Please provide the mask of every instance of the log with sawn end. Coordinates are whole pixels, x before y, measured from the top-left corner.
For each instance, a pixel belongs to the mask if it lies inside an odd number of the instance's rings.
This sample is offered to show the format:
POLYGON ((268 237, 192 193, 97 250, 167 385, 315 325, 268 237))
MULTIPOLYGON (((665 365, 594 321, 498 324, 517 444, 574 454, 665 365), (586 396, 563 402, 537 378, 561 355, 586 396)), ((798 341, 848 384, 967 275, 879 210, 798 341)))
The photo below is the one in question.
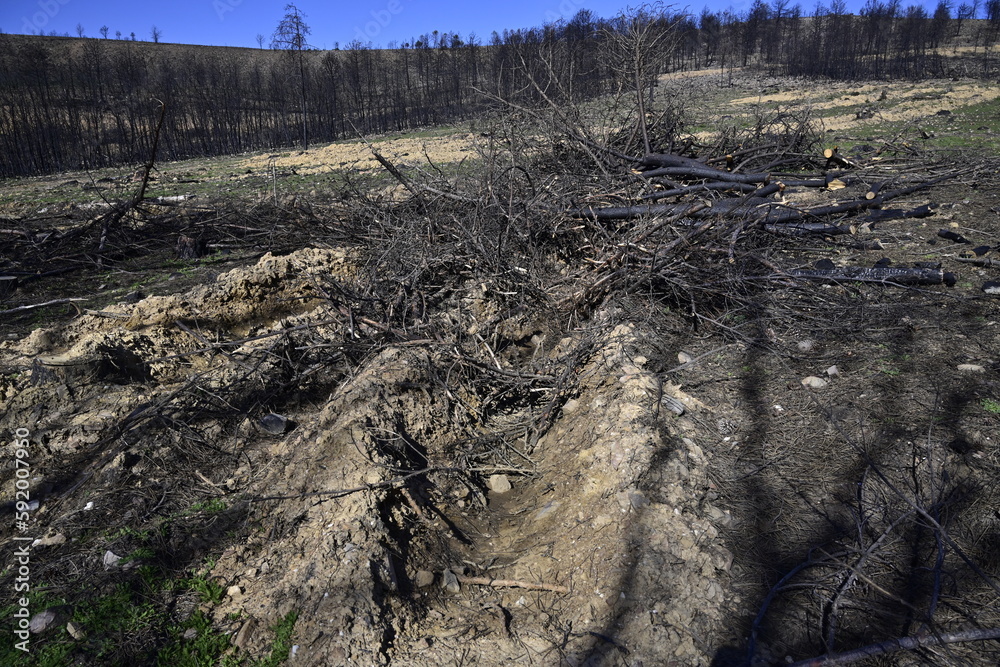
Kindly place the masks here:
POLYGON ((591 208, 582 208, 568 211, 568 215, 575 218, 603 221, 632 219, 642 217, 664 215, 679 217, 688 216, 693 219, 725 216, 735 220, 746 219, 755 220, 768 215, 768 208, 781 204, 765 197, 745 197, 719 200, 707 205, 701 202, 694 202, 671 204, 652 204, 595 209, 591 208))
POLYGON ((787 275, 796 278, 834 282, 852 281, 859 282, 871 282, 892 285, 933 285, 944 284, 948 286, 954 286, 957 280, 955 274, 937 269, 915 268, 878 267, 872 268, 847 266, 830 269, 797 269, 788 271, 787 275))

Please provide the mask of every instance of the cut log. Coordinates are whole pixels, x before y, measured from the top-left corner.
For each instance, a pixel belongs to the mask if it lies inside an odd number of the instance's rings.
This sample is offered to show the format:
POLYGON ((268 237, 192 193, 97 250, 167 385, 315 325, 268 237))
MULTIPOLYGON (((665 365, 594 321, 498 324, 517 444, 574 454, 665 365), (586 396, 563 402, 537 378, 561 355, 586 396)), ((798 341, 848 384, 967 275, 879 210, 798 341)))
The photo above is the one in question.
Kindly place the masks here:
POLYGON ((970 244, 970 241, 958 233, 945 229, 941 229, 937 232, 937 236, 961 244, 970 244))
POLYGON ((824 150, 823 154, 827 161, 826 167, 829 168, 835 165, 844 168, 857 168, 856 164, 839 154, 839 146, 834 146, 833 148, 824 150))
POLYGON ((765 198, 783 191, 785 190, 785 184, 778 182, 777 182, 767 184, 748 195, 752 198, 765 198))
POLYGON ((670 154, 660 153, 658 154, 646 154, 639 163, 645 167, 680 167, 696 169, 715 169, 696 159, 670 154))
POLYGON ((726 172, 702 165, 701 167, 686 167, 670 166, 662 167, 642 172, 641 177, 650 178, 658 176, 664 176, 685 177, 693 179, 706 179, 718 181, 729 181, 738 183, 757 184, 764 184, 770 181, 770 175, 765 173, 750 173, 746 174, 726 172))
POLYGON ((787 275, 798 278, 834 282, 850 281, 879 283, 893 285, 933 285, 944 284, 952 287, 957 281, 955 274, 938 269, 881 267, 877 268, 853 267, 840 267, 834 269, 820 270, 814 269, 790 270, 787 275))
POLYGON ((907 210, 901 209, 893 209, 871 210, 860 222, 880 222, 898 219, 913 218, 923 218, 935 215, 930 205, 924 205, 916 208, 907 210))
POLYGON ((957 257, 956 261, 964 263, 969 263, 979 267, 994 268, 1000 267, 1000 260, 987 257, 957 257))
POLYGON ((766 224, 762 227, 769 233, 787 236, 804 236, 817 234, 827 236, 852 235, 856 233, 856 227, 848 224, 840 224, 802 221, 800 222, 790 222, 778 224, 766 224))
POLYGON ((652 204, 618 207, 609 207, 600 209, 584 208, 568 211, 569 215, 573 218, 603 221, 630 219, 663 215, 679 217, 688 216, 693 219, 702 219, 710 217, 726 216, 732 219, 755 220, 768 216, 768 207, 781 205, 777 202, 761 197, 744 197, 740 198, 725 199, 709 203, 693 202, 670 204, 652 204))
POLYGON ((699 184, 665 190, 644 195, 639 198, 643 200, 655 200, 677 196, 681 196, 698 192, 709 191, 729 191, 745 193, 753 193, 758 189, 752 184, 737 183, 729 181, 716 181, 712 182, 699 184))

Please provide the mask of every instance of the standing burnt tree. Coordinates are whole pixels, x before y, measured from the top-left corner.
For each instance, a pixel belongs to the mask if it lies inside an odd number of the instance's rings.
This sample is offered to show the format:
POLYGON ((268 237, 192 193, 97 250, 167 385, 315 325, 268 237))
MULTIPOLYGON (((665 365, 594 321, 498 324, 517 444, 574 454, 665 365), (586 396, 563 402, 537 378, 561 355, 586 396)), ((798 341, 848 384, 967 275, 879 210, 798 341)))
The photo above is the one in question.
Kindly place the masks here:
POLYGON ((609 58, 608 62, 619 78, 634 93, 636 106, 637 128, 645 154, 653 151, 648 131, 648 115, 654 98, 653 94, 659 75, 663 73, 676 45, 676 28, 681 16, 671 14, 664 5, 658 3, 641 7, 622 14, 612 21, 605 33, 605 44, 609 58))
POLYGON ((275 49, 284 50, 295 57, 299 78, 299 88, 301 107, 302 146, 304 150, 308 148, 308 120, 307 111, 305 51, 310 48, 307 38, 311 30, 304 20, 305 16, 294 4, 290 3, 285 8, 285 15, 272 36, 271 48, 275 49))

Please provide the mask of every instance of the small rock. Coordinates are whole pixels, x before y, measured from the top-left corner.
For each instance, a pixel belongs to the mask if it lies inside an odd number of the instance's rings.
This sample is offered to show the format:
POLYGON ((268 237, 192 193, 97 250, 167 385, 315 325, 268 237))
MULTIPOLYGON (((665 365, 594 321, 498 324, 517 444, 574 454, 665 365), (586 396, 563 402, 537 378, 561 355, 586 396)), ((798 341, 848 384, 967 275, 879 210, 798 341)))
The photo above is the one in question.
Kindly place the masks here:
POLYGON ((293 429, 293 422, 286 417, 272 413, 265 416, 260 419, 260 425, 266 432, 275 435, 281 435, 293 429))
POLYGON ((103 563, 106 569, 109 569, 116 566, 121 559, 122 558, 109 550, 104 553, 103 559, 103 563))
POLYGON ((802 341, 798 342, 797 347, 800 352, 804 353, 808 353, 814 350, 815 346, 815 341, 807 339, 802 341))
POLYGON ((694 360, 692 356, 686 352, 682 351, 677 354, 677 359, 680 364, 686 364, 690 363, 694 360))
POLYGON ((237 599, 242 598, 243 594, 243 589, 238 585, 232 585, 227 590, 227 595, 232 598, 237 599))
POLYGON ((961 364, 957 366, 957 370, 964 372, 970 372, 981 373, 986 371, 985 367, 975 364, 961 364))
POLYGON ((33 542, 32 547, 53 546, 62 544, 66 542, 66 537, 61 533, 57 533, 54 535, 48 535, 33 542))
POLYGON ((60 626, 66 623, 72 617, 72 608, 68 606, 64 605, 47 609, 34 615, 29 622, 29 631, 33 634, 40 634, 54 627, 60 626))
POLYGON ((198 632, 196 628, 189 628, 183 633, 182 638, 189 641, 194 639, 198 636, 198 632))
POLYGON ((840 375, 839 369, 837 365, 832 365, 825 371, 828 376, 832 377, 836 377, 840 375))
POLYGON ((661 398, 661 405, 667 410, 677 416, 681 416, 685 413, 686 409, 685 405, 679 400, 665 394, 661 398))
POLYGON ((802 379, 801 382, 802 386, 809 388, 818 389, 826 387, 828 385, 828 381, 816 376, 809 376, 802 379))
POLYGON ((1000 281, 989 281, 984 283, 981 289, 985 293, 991 295, 1000 296, 1000 281))
POLYGON ((636 489, 619 492, 616 497, 622 511, 627 511, 631 509, 638 510, 643 508, 649 504, 649 501, 642 492, 636 489))
POLYGON ((67 631, 74 640, 81 641, 86 639, 86 634, 81 627, 72 621, 69 621, 66 626, 67 631))
POLYGON ((455 594, 460 593, 461 587, 456 574, 449 569, 445 569, 443 572, 442 587, 450 593, 455 594))
POLYGON ((233 639, 233 645, 240 649, 246 650, 251 635, 255 629, 257 624, 255 619, 249 618, 242 626, 233 639))
POLYGON ((506 474, 497 474, 489 477, 487 484, 488 488, 494 493, 499 495, 509 492, 512 487, 506 474))
POLYGON ((418 570, 415 577, 414 583, 419 588, 425 588, 432 585, 434 581, 434 576, 433 572, 426 570, 418 570))

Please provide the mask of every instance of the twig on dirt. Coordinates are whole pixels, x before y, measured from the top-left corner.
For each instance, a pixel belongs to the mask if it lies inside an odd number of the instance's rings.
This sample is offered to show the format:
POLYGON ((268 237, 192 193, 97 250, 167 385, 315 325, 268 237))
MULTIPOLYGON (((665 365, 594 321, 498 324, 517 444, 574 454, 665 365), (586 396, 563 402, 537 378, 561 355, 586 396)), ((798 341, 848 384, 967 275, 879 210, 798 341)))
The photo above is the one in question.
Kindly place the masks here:
POLYGON ((156 363, 174 359, 187 357, 231 346, 237 346, 245 343, 283 335, 291 332, 329 324, 337 324, 341 322, 338 318, 329 318, 329 319, 306 323, 263 334, 230 341, 225 341, 212 344, 210 346, 201 348, 187 352, 183 352, 152 359, 148 363, 156 363))
POLYGON ((208 485, 214 488, 223 488, 225 485, 213 482, 209 479, 202 473, 196 469, 194 472, 196 476, 208 485))
POLYGON ((359 131, 355 125, 351 122, 351 127, 366 146, 378 162, 419 202, 423 205, 423 199, 419 191, 415 189, 406 177, 400 172, 398 168, 382 155, 366 137, 359 131))
POLYGON ((84 309, 84 313, 92 316, 113 319, 131 319, 131 315, 120 313, 116 313, 105 311, 100 311, 88 309, 84 309))
MULTIPOLYGON (((175 321, 176 326, 186 333, 190 335, 200 342, 210 347, 213 345, 206 338, 183 323, 179 320, 175 321)), ((251 372, 253 372, 253 368, 232 356, 230 352, 222 348, 218 348, 219 351, 234 363, 251 372)))
POLYGON ((334 499, 366 491, 372 491, 378 489, 395 487, 402 484, 412 478, 436 472, 467 472, 463 469, 452 467, 426 467, 385 481, 344 489, 324 490, 283 495, 265 496, 255 496, 246 498, 243 502, 251 502, 298 499, 322 496, 334 499))
POLYGON ((969 263, 979 267, 992 268, 1000 267, 1000 260, 991 258, 969 257, 958 257, 954 259, 961 263, 969 263))
POLYGON ((495 354, 490 346, 482 336, 478 332, 474 335, 485 348, 496 366, 497 370, 503 371, 502 366, 497 358, 495 354))
POLYGON ((410 508, 419 519, 423 523, 430 526, 432 522, 428 519, 420 507, 407 487, 403 486, 400 490, 400 492, 410 508))
POLYGON ((856 579, 861 575, 861 571, 866 562, 902 522, 909 519, 915 511, 911 509, 897 518, 883 531, 881 536, 858 556, 855 563, 850 566, 851 574, 841 583, 832 599, 828 604, 828 609, 826 613, 828 617, 828 626, 826 635, 826 648, 829 653, 833 651, 839 608, 846 592, 852 588, 856 579))
POLYGON ((89 299, 76 297, 77 298, 66 298, 51 300, 46 302, 15 307, 15 308, 0 311, 0 315, 7 315, 49 306, 68 304, 73 304, 77 311, 81 310, 74 304, 78 302, 86 301, 89 299))
POLYGON ((902 650, 913 650, 919 648, 974 641, 1000 639, 1000 627, 959 631, 950 633, 924 634, 892 639, 838 654, 829 654, 792 663, 790 667, 815 667, 837 665, 845 665, 875 656, 891 653, 902 650))
POLYGON ((481 577, 461 575, 456 574, 457 580, 462 584, 487 586, 499 588, 513 587, 531 590, 541 590, 559 593, 569 593, 568 587, 552 584, 524 582, 526 581, 507 579, 492 579, 488 577, 481 577))
MULTIPOLYGON (((810 567, 830 564, 825 560, 814 559, 813 555, 817 548, 810 549, 805 560, 801 562, 790 570, 776 583, 770 589, 764 599, 751 625, 751 630, 747 648, 746 661, 748 665, 753 662, 756 652, 756 644, 759 633, 768 609, 779 592, 783 590, 788 582, 802 571, 810 567)), ((841 553, 832 555, 838 557, 845 554, 841 553)))
MULTIPOLYGON (((971 558, 950 536, 940 522, 925 509, 903 492, 892 482, 866 449, 858 444, 846 431, 841 423, 831 415, 831 423, 846 443, 856 450, 872 470, 886 486, 890 490, 901 500, 918 513, 955 552, 978 577, 996 593, 1000 596, 1000 584, 996 581, 977 564, 971 558)), ((810 392, 810 399, 822 409, 821 405, 815 395, 810 392)))
POLYGON ((142 403, 117 423, 108 429, 109 432, 88 449, 87 455, 90 462, 75 477, 72 483, 60 492, 56 500, 57 504, 62 502, 82 486, 119 453, 131 445, 123 436, 143 422, 151 418, 176 397, 194 386, 199 379, 211 371, 211 369, 199 372, 178 388, 153 402, 142 403), (100 453, 104 447, 117 440, 119 442, 95 461, 94 457, 100 453))

